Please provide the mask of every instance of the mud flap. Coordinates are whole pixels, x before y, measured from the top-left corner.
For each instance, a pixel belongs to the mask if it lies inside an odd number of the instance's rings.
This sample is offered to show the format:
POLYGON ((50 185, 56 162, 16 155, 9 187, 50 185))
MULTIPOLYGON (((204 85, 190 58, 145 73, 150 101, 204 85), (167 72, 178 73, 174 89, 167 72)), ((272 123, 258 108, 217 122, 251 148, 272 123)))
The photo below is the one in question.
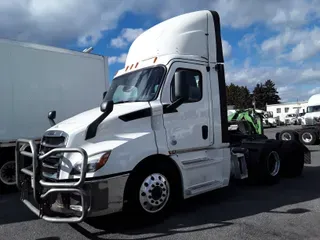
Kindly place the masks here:
POLYGON ((311 156, 310 152, 306 146, 305 146, 301 143, 297 141, 283 141, 282 146, 280 152, 280 156, 282 160, 282 162, 281 175, 285 177, 292 177, 290 178, 301 176, 303 171, 304 165, 305 164, 310 164, 311 162, 311 156))

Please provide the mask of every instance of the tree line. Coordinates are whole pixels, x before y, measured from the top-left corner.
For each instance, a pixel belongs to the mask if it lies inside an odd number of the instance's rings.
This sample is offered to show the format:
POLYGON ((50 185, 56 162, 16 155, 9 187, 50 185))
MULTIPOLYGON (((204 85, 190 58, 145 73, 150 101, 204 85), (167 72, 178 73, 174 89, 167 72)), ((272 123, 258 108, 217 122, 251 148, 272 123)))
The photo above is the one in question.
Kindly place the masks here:
POLYGON ((233 105, 237 109, 242 109, 251 108, 253 105, 253 99, 255 102, 255 106, 257 109, 266 110, 266 104, 275 104, 280 103, 281 98, 278 94, 277 90, 273 81, 269 79, 263 83, 259 83, 253 88, 252 94, 246 86, 242 86, 236 85, 232 83, 226 86, 227 88, 227 101, 228 105, 233 105))

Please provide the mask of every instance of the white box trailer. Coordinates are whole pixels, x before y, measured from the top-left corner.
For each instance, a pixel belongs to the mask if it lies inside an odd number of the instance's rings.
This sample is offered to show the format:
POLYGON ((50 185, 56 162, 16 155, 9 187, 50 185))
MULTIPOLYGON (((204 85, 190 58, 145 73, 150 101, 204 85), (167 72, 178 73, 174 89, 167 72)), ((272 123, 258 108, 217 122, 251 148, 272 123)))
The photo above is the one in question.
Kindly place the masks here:
POLYGON ((102 100, 103 92, 107 90, 109 86, 108 67, 108 61, 107 57, 93 54, 74 51, 35 44, 18 42, 6 40, 0 40, 0 80, 1 84, 0 89, 0 179, 1 184, 0 188, 4 189, 6 185, 15 184, 14 168, 14 151, 15 143, 18 138, 30 138, 39 141, 44 131, 50 127, 50 124, 47 117, 50 110, 56 110, 56 122, 62 121, 82 112, 97 106, 102 100))

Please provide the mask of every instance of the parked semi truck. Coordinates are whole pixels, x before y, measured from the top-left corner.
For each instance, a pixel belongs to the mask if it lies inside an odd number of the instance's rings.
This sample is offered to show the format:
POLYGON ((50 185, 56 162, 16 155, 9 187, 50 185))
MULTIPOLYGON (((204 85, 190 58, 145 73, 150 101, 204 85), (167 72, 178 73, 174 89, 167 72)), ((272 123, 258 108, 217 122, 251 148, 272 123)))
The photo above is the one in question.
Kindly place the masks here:
MULTIPOLYGON (((307 110, 306 114, 303 117, 303 123, 300 128, 294 129, 286 129, 276 134, 276 138, 284 140, 290 140, 294 139, 306 145, 315 145, 320 143, 320 94, 315 94, 310 97, 308 101, 307 110)), ((296 119, 298 120, 297 113, 296 119)))
POLYGON ((0 61, 1 68, 0 105, 0 192, 3 193, 16 188, 15 167, 15 148, 16 140, 20 138, 25 138, 32 139, 38 144, 43 133, 50 125, 46 118, 49 111, 53 109, 57 111, 56 121, 59 122, 69 118, 74 115, 92 108, 101 102, 102 92, 107 90, 109 85, 108 68, 107 57, 35 44, 4 40, 0 40, 0 50, 1 54, 0 61))
POLYGON ((291 129, 285 129, 281 131, 276 133, 275 138, 284 141, 296 140, 304 144, 305 145, 316 145, 320 143, 320 124, 316 124, 318 125, 301 125, 301 128, 291 129))
POLYGON ((307 110, 306 114, 304 115, 305 121, 305 125, 319 125, 320 123, 320 94, 315 94, 310 97, 308 101, 307 110))
MULTIPOLYGON (((228 122, 224 65, 219 14, 214 11, 203 10, 184 14, 167 20, 158 24, 141 34, 131 45, 124 68, 118 71, 99 107, 76 115, 53 126, 44 133, 38 150, 33 139, 19 139, 16 144, 17 185, 21 192, 21 199, 26 206, 39 217, 51 222, 80 222, 89 217, 99 216, 121 211, 127 211, 147 217, 159 217, 174 207, 177 202, 203 193, 228 186, 232 178, 262 184, 276 184, 282 176, 298 176, 302 173, 304 164, 311 162, 310 153, 305 146, 296 141, 284 141, 268 139, 262 134, 243 134, 235 123, 228 122), (25 164, 26 158, 32 158, 32 165, 25 164)), ((85 101, 77 101, 81 105, 85 101)))

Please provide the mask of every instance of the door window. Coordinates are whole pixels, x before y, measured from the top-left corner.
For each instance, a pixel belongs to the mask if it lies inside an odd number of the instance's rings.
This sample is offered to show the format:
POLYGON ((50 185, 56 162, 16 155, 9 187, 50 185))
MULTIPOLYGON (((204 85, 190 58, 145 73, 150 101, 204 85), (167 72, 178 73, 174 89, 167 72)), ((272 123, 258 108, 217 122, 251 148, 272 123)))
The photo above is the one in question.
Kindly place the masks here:
MULTIPOLYGON (((196 102, 201 101, 203 92, 202 87, 202 79, 201 72, 199 71, 193 70, 177 69, 177 71, 181 71, 182 70, 187 71, 186 78, 185 80, 189 87, 189 95, 188 99, 186 99, 185 103, 196 102)), ((177 99, 175 95, 175 81, 174 77, 172 78, 170 89, 171 87, 171 94, 170 99, 173 103, 177 99)))

